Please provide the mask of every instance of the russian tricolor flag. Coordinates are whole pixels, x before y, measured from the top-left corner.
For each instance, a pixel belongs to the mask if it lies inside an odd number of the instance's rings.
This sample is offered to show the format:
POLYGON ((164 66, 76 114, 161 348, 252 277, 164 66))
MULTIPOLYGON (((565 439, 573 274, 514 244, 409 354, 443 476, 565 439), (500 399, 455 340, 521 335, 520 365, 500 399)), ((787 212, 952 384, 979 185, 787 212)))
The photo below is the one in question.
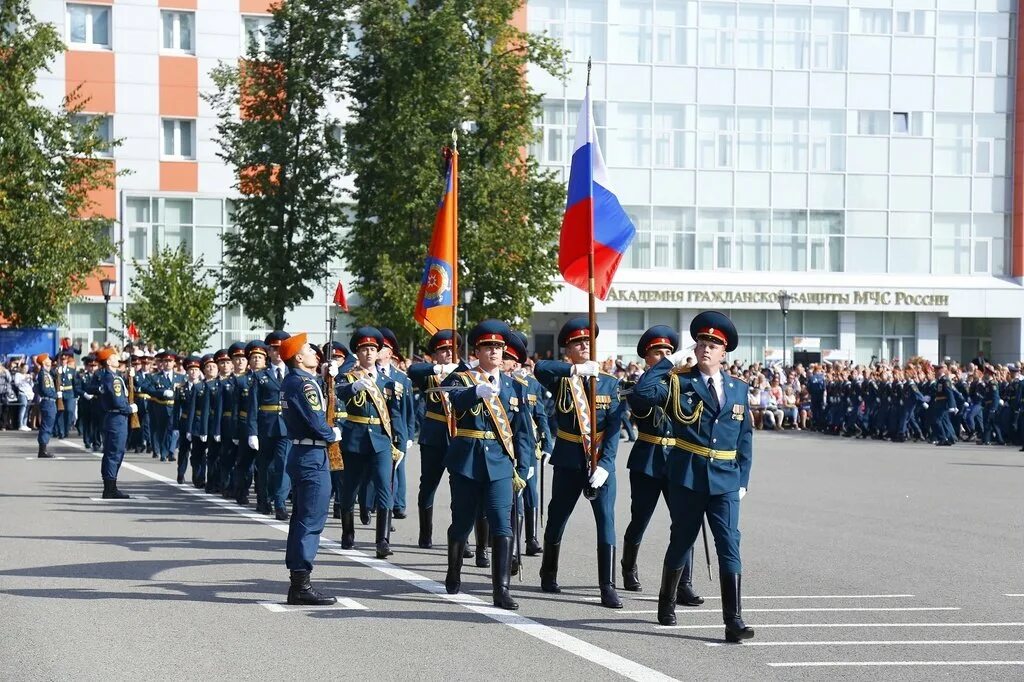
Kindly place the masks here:
POLYGON ((559 254, 559 268, 566 282, 585 291, 589 291, 589 253, 594 250, 594 294, 603 301, 608 293, 614 276, 624 253, 635 236, 635 227, 622 208, 609 183, 604 162, 595 132, 589 86, 578 119, 578 124, 572 156, 566 209, 561 230, 559 254))

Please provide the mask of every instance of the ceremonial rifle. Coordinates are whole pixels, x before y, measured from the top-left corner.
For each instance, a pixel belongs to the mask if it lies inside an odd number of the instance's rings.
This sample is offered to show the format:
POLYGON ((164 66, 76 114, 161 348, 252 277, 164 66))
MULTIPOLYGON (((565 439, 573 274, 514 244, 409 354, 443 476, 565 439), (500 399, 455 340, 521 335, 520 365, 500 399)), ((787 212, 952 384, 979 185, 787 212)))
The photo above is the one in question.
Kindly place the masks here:
MULTIPOLYGON (((324 376, 325 398, 328 423, 334 425, 336 406, 335 379, 328 370, 324 376)), ((327 453, 330 471, 344 471, 344 464, 340 447, 340 441, 336 441, 327 444, 327 453)), ((335 320, 332 315, 329 325, 329 336, 327 346, 323 354, 326 361, 330 364, 333 353, 332 346, 335 327, 335 320)))
MULTIPOLYGON (((135 405, 135 384, 133 372, 129 365, 128 373, 127 390, 127 398, 129 405, 135 405)), ((140 428, 140 422, 138 412, 136 411, 130 415, 129 422, 129 426, 132 431, 140 428)))
POLYGON ((55 370, 56 405, 56 410, 60 412, 65 410, 65 406, 63 401, 61 388, 63 371, 58 365, 55 370))

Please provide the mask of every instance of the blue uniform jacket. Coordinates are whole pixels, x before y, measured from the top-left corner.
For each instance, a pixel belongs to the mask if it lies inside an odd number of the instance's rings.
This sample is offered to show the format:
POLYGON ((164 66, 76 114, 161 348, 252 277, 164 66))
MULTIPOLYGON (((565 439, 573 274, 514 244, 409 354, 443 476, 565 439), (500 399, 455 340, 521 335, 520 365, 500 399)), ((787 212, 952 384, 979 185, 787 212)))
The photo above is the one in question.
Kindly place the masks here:
POLYGON ((379 372, 375 373, 377 388, 383 396, 386 408, 392 421, 392 438, 389 438, 380 421, 381 417, 374 403, 366 391, 356 393, 351 386, 359 377, 353 372, 337 375, 337 395, 344 406, 347 417, 343 425, 342 438, 343 453, 360 453, 366 444, 375 452, 391 452, 392 445, 397 445, 399 434, 394 429, 395 420, 401 418, 399 405, 395 399, 394 382, 379 372), (374 419, 379 423, 371 424, 358 422, 366 418, 374 419))
POLYGON ((651 406, 643 399, 631 393, 627 398, 637 424, 639 435, 631 450, 627 463, 627 469, 654 478, 661 479, 665 477, 667 456, 672 447, 668 442, 675 437, 672 424, 666 413, 664 404, 651 406), (667 439, 660 443, 649 442, 645 436, 655 439, 667 439))
POLYGON ((127 416, 131 414, 130 406, 127 397, 127 387, 125 378, 105 368, 97 372, 97 382, 101 408, 105 412, 127 416))
POLYGON ((220 436, 221 413, 222 409, 221 399, 220 378, 215 378, 203 381, 206 385, 207 399, 204 405, 204 410, 200 417, 205 429, 201 435, 220 436))
POLYGON ((187 432, 195 436, 206 436, 206 420, 205 415, 208 410, 209 398, 206 381, 202 379, 195 384, 191 386, 186 411, 186 418, 187 432))
POLYGON ((150 406, 152 410, 164 410, 169 417, 174 410, 175 402, 174 392, 177 386, 186 381, 186 376, 172 373, 170 377, 164 372, 150 374, 147 381, 147 390, 150 397, 150 406))
POLYGON ((725 400, 720 409, 716 409, 709 391, 697 369, 681 374, 671 373, 673 366, 669 359, 664 359, 644 373, 631 394, 632 402, 643 409, 663 405, 671 420, 675 444, 667 459, 667 475, 670 481, 699 493, 720 495, 748 487, 752 460, 752 424, 747 404, 748 384, 723 374, 725 400), (735 451, 735 459, 715 459, 694 453, 685 447, 723 451, 735 451))
POLYGON ((219 434, 224 441, 236 438, 235 431, 235 414, 237 410, 237 387, 236 376, 232 375, 219 379, 220 389, 219 434))
POLYGON ((45 371, 40 370, 37 374, 35 381, 34 392, 36 396, 40 398, 40 402, 50 402, 52 405, 57 396, 54 380, 50 373, 45 371))
MULTIPOLYGON (((538 381, 553 394, 555 402, 557 431, 551 458, 552 466, 581 470, 589 469, 590 459, 581 442, 573 442, 562 435, 579 437, 580 427, 576 415, 569 382, 573 366, 565 361, 543 360, 536 363, 535 374, 538 381)), ((618 392, 619 382, 613 375, 602 373, 597 379, 597 432, 604 435, 600 445, 598 465, 614 475, 619 428, 621 419, 618 392)))
POLYGON ((74 398, 74 388, 73 384, 74 378, 74 370, 68 367, 62 367, 57 370, 56 375, 56 390, 60 393, 63 400, 68 400, 74 398))
POLYGON ((512 478, 514 469, 518 469, 520 477, 525 480, 534 458, 529 436, 532 428, 527 421, 525 392, 522 386, 503 373, 499 373, 500 392, 499 399, 507 417, 512 433, 513 453, 516 458, 515 466, 497 436, 497 428, 482 400, 476 396, 475 383, 468 371, 455 371, 445 379, 444 384, 452 386, 463 385, 467 388, 450 392, 452 406, 456 419, 457 428, 494 434, 495 438, 483 439, 457 435, 451 441, 444 463, 449 472, 479 481, 495 481, 512 478))
MULTIPOLYGON (((407 442, 411 441, 415 430, 415 407, 413 395, 413 386, 409 377, 392 364, 389 368, 390 373, 386 378, 394 383, 390 388, 395 394, 396 409, 394 413, 395 417, 392 422, 397 446, 404 452, 407 442)), ((381 369, 378 365, 377 372, 382 373, 381 369)))
POLYGON ((281 414, 281 386, 277 378, 277 367, 267 367, 252 374, 249 388, 248 415, 246 436, 273 437, 284 437, 288 435, 286 425, 281 414))
POLYGON ((282 383, 282 415, 286 425, 288 436, 293 439, 310 439, 331 442, 335 440, 333 429, 328 423, 326 412, 326 403, 318 377, 300 368, 291 368, 282 383))
POLYGON ((232 438, 242 440, 248 439, 248 429, 250 397, 250 390, 253 374, 253 370, 247 370, 244 374, 233 377, 234 385, 234 413, 233 418, 234 422, 232 438))
POLYGON ((441 394, 437 392, 427 392, 427 389, 436 387, 441 385, 443 379, 434 373, 434 363, 423 362, 414 364, 408 367, 410 379, 422 393, 425 406, 425 411, 418 441, 421 445, 447 449, 450 439, 446 417, 443 406, 441 394))
POLYGON ((547 392, 533 376, 528 374, 516 375, 509 375, 519 387, 520 392, 525 402, 525 420, 526 436, 529 444, 529 460, 526 466, 535 466, 538 448, 545 452, 549 452, 553 445, 553 441, 544 401, 547 392))

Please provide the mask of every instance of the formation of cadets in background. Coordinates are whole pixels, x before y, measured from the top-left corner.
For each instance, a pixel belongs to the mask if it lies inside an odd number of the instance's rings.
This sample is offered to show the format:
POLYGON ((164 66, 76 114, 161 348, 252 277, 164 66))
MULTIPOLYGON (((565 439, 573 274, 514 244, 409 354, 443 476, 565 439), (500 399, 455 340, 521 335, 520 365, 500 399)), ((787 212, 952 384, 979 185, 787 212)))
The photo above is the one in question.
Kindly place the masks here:
MULTIPOLYGON (((649 367, 638 383, 624 385, 589 358, 590 330, 586 317, 569 319, 558 336, 567 361, 541 360, 528 372, 526 336, 495 319, 482 322, 468 333, 475 359, 456 359, 459 337, 449 330, 430 338, 427 361, 398 370, 399 342, 391 330, 363 327, 354 331, 349 348, 335 340, 321 349, 283 331, 199 357, 160 351, 154 357, 106 348, 84 357, 84 368, 76 372, 70 350, 36 384, 41 401, 40 457, 49 457, 49 436, 69 437, 74 414, 86 448, 103 453, 101 468, 105 498, 128 498, 116 485, 125 451, 149 452, 162 462, 176 462, 176 481, 248 505, 254 488, 257 512, 289 520, 288 499, 293 507, 285 562, 292 574, 288 603, 328 605, 337 601, 312 588, 310 574, 330 503, 342 526, 341 548, 355 548, 355 507, 364 526, 376 515, 374 546, 377 558, 390 557, 393 520, 406 518, 405 456, 418 434, 421 458, 418 546, 433 548, 434 494, 447 471, 452 494, 445 587, 450 594, 460 592, 464 558, 491 570, 494 605, 506 609, 519 608, 510 593, 511 577, 523 571, 523 557, 541 554, 540 583, 543 592, 557 593, 560 544, 569 519, 581 496, 590 501, 597 533, 597 578, 603 607, 623 608, 616 590, 615 463, 619 430, 627 409, 633 409, 640 430, 628 460, 632 506, 620 562, 625 590, 642 592, 637 559, 646 528, 661 498, 674 519, 659 592, 658 621, 674 625, 676 604, 696 607, 705 601, 692 588, 693 546, 706 516, 718 553, 726 640, 737 642, 754 636, 741 619, 738 505, 749 483, 752 429, 744 382, 719 370, 738 337, 726 316, 710 312, 696 318, 690 334, 715 358, 710 379, 684 362, 678 333, 664 326, 651 327, 641 338, 636 351, 649 367), (543 543, 538 536, 543 517, 545 462, 551 465, 543 543), (344 466, 327 468, 329 448, 340 443, 344 466), (328 414, 324 391, 334 383, 334 414, 328 414), (586 386, 596 384, 594 409, 586 386), (597 449, 596 468, 591 468, 591 448, 597 449), (304 355, 316 351, 311 365, 304 355)), ((35 362, 49 370, 50 359, 40 355, 35 362)))
POLYGON ((982 358, 962 368, 955 364, 909 363, 903 367, 880 364, 868 369, 826 369, 816 365, 811 367, 807 382, 815 428, 829 434, 897 442, 926 441, 941 446, 952 446, 955 442, 972 440, 979 444, 1018 445, 1024 451, 1024 382, 1017 364, 999 367, 986 363, 982 358))

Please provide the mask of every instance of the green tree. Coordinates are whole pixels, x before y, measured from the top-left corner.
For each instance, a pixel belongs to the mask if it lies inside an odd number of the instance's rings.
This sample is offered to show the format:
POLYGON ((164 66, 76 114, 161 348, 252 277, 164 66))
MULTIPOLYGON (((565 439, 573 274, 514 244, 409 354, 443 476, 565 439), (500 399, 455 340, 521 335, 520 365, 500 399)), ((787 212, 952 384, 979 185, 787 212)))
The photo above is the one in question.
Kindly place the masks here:
POLYGON ((130 321, 135 323, 142 339, 157 346, 184 352, 201 350, 216 329, 213 323, 213 317, 216 310, 216 288, 207 283, 207 270, 201 257, 194 262, 181 246, 175 250, 165 247, 162 251, 152 255, 146 266, 132 260, 136 273, 133 283, 133 301, 124 314, 115 313, 125 328, 130 321))
POLYGON ((454 128, 460 129, 460 287, 475 289, 470 318, 497 317, 522 325, 528 322, 534 300, 549 301, 556 287, 558 231, 565 200, 564 187, 553 173, 542 171, 524 149, 535 139, 534 121, 542 98, 525 83, 526 67, 541 69, 563 78, 564 53, 552 39, 519 31, 511 22, 522 0, 370 0, 356 4, 360 31, 355 41, 347 87, 353 118, 345 128, 349 168, 355 183, 355 206, 344 254, 363 302, 354 314, 362 321, 385 324, 404 336, 419 332, 412 317, 442 183, 440 150, 454 128))
POLYGON ((346 25, 343 6, 335 0, 291 0, 273 6, 272 20, 262 37, 252 36, 245 59, 238 64, 220 64, 211 74, 216 89, 204 96, 218 114, 219 157, 236 170, 238 194, 233 218, 238 229, 224 235, 224 264, 221 283, 228 303, 239 303, 249 318, 259 319, 276 328, 283 327, 286 312, 313 295, 311 284, 326 281, 329 262, 339 249, 345 209, 339 188, 343 158, 339 119, 329 114, 329 104, 341 97, 346 25))
POLYGON ((89 193, 113 186, 116 175, 111 161, 99 157, 118 144, 105 142, 98 136, 99 118, 86 122, 75 118, 87 103, 75 93, 64 100, 56 112, 43 105, 36 87, 38 74, 63 53, 65 47, 54 25, 37 22, 28 7, 28 0, 6 0, 0 4, 0 315, 20 327, 61 323, 68 306, 103 259, 114 253, 107 234, 112 217, 85 217, 96 209, 89 193))

